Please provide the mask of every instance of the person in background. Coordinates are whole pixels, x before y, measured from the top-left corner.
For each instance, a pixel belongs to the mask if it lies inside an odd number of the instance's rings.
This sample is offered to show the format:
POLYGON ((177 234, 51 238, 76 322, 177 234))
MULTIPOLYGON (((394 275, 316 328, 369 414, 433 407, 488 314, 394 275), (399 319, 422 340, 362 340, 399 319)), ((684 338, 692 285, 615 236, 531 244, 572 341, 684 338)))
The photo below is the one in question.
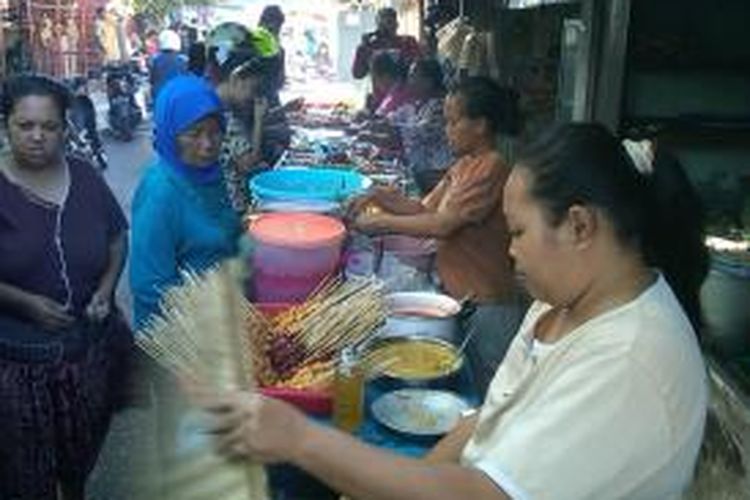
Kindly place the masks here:
POLYGON ((144 44, 139 33, 132 24, 130 25, 127 34, 129 47, 131 56, 140 56, 145 52, 144 48, 144 44))
POLYGON ((284 49, 280 42, 280 35, 281 29, 285 21, 285 17, 279 5, 267 5, 262 12, 258 24, 259 28, 267 30, 275 39, 278 46, 278 53, 272 57, 272 61, 269 62, 268 75, 263 89, 270 106, 276 107, 281 105, 279 93, 285 84, 286 78, 286 72, 285 63, 286 57, 284 49))
POLYGON ((221 74, 221 65, 218 59, 218 54, 219 48, 215 46, 208 46, 206 56, 206 70, 205 75, 209 82, 216 86, 220 83, 222 75, 221 74))
POLYGON ((304 54, 308 60, 313 61, 318 50, 319 43, 314 29, 308 28, 303 31, 304 45, 304 54))
MULTIPOLYGON (((396 9, 390 8, 383 8, 378 11, 376 19, 377 27, 375 31, 364 35, 361 42, 357 47, 351 71, 354 79, 363 79, 368 75, 372 67, 374 57, 381 52, 389 53, 398 61, 407 68, 421 56, 421 49, 415 37, 398 35, 398 22, 396 9)), ((372 109, 377 109, 384 95, 374 88, 370 99, 372 109)))
POLYGON ((498 136, 516 136, 520 130, 517 92, 501 87, 488 78, 471 78, 452 91, 445 101, 446 135, 457 158, 434 189, 424 199, 412 199, 393 189, 378 189, 354 203, 354 228, 369 234, 397 233, 416 237, 435 238, 437 242, 436 267, 442 286, 447 293, 458 300, 470 298, 479 305, 466 321, 465 332, 473 337, 466 350, 478 385, 483 394, 510 342, 524 313, 524 304, 513 277, 511 262, 504 254, 509 242, 508 230, 502 214, 502 189, 509 172, 507 161, 498 150, 498 136), (379 211, 361 209, 370 206, 376 207, 379 211))
MULTIPOLYGON (((169 288, 181 284, 182 272, 189 271, 199 273, 237 254, 242 223, 230 203, 219 163, 224 127, 223 111, 220 99, 208 82, 193 75, 180 75, 166 83, 156 102, 154 114, 156 162, 149 167, 138 186, 133 200, 130 281, 133 298, 133 319, 137 335, 160 310, 163 295, 169 288)), ((155 391, 157 454, 163 468, 170 464, 176 449, 176 430, 182 404, 180 399, 175 397, 176 382, 169 372, 157 366, 150 365, 146 373, 155 391)))
POLYGON ((159 51, 149 62, 149 79, 151 86, 151 94, 154 101, 158 96, 160 89, 171 79, 187 72, 187 60, 185 56, 180 53, 181 47, 181 42, 180 37, 174 30, 166 29, 159 34, 158 40, 159 46, 159 51))
POLYGON ((265 75, 265 65, 257 58, 251 58, 231 68, 225 67, 226 76, 219 85, 217 91, 227 111, 227 127, 221 154, 221 163, 233 207, 242 217, 249 207, 250 195, 247 182, 249 174, 263 165, 262 149, 264 126, 268 109, 267 100, 261 96, 262 81, 265 75))
POLYGON ((333 68, 333 62, 331 56, 329 45, 324 40, 318 46, 317 50, 314 56, 314 60, 317 72, 319 76, 327 78, 332 76, 333 68))
POLYGON ((405 158, 420 192, 425 195, 433 189, 443 176, 446 170, 454 161, 454 156, 445 132, 445 121, 443 110, 446 92, 440 63, 433 59, 422 59, 413 64, 409 74, 409 85, 414 103, 399 107, 387 116, 388 121, 397 132, 404 150, 405 158))
POLYGON ((207 58, 207 52, 206 45, 202 42, 195 42, 189 47, 188 54, 187 71, 197 76, 202 77, 206 76, 207 58))
POLYGON ((539 141, 516 163, 504 187, 503 208, 512 238, 509 252, 528 291, 535 298, 478 414, 466 417, 421 460, 402 457, 360 443, 356 438, 313 422, 289 404, 254 393, 235 392, 219 396, 193 387, 193 398, 215 414, 209 430, 217 436, 217 447, 228 456, 267 463, 291 462, 351 498, 390 499, 452 499, 501 500, 525 498, 562 500, 626 498, 659 499, 681 498, 691 482, 702 439, 708 400, 706 371, 691 320, 696 311, 698 290, 706 269, 706 253, 692 218, 696 210, 682 200, 699 201, 677 164, 654 161, 636 168, 619 142, 603 125, 567 124, 539 141), (664 271, 675 248, 689 248, 695 260, 669 274, 664 271))
POLYGON ((178 32, 181 38, 181 45, 184 50, 189 50, 198 41, 199 37, 199 33, 197 25, 198 21, 195 17, 187 23, 180 26, 178 32))
POLYGON ((94 28, 93 32, 94 36, 94 44, 100 63, 104 63, 107 62, 106 35, 106 27, 105 10, 103 6, 96 9, 94 19, 94 28))
POLYGON ((146 55, 149 59, 156 55, 158 53, 159 49, 158 34, 155 30, 150 28, 146 31, 145 35, 144 48, 146 55))
POLYGON ((137 328, 142 327, 151 315, 158 312, 162 293, 171 286, 179 284, 181 271, 188 270, 199 272, 234 254, 241 229, 239 220, 231 206, 222 175, 219 160, 224 129, 223 109, 219 97, 206 81, 191 75, 181 75, 169 81, 157 99, 154 112, 155 144, 158 161, 147 170, 136 191, 133 203, 130 281, 134 302, 134 322, 137 328))
POLYGON ((375 117, 384 118, 390 113, 411 101, 413 97, 406 82, 408 67, 404 65, 390 53, 384 52, 375 56, 372 61, 371 73, 372 85, 374 93, 383 97, 376 103, 370 99, 368 103, 368 108, 375 117))
POLYGON ((0 160, 0 401, 0 442, 0 498, 84 500, 86 480, 95 464, 109 428, 111 415, 122 402, 132 346, 132 335, 113 300, 126 257, 127 243, 127 221, 113 194, 93 166, 78 157, 65 157, 66 114, 71 97, 62 85, 46 77, 23 75, 4 81, 1 109, 11 150, 0 160))
MULTIPOLYGON (((252 66, 251 71, 253 77, 259 85, 258 91, 244 96, 250 101, 241 103, 237 102, 231 104, 234 108, 233 115, 242 120, 242 127, 246 132, 245 139, 254 143, 252 130, 256 130, 254 108, 265 109, 262 122, 262 138, 259 152, 263 162, 270 165, 275 163, 288 146, 291 138, 291 129, 286 118, 287 112, 297 109, 304 103, 303 99, 296 99, 279 106, 272 106, 267 96, 268 79, 272 78, 276 67, 274 57, 277 53, 277 45, 272 34, 266 30, 254 32, 250 44, 240 43, 228 49, 227 56, 214 73, 218 78, 218 85, 229 83, 229 77, 239 66, 249 63, 246 70, 252 66)), ((224 85, 225 91, 231 87, 224 85)))
MULTIPOLYGON (((31 66, 31 59, 28 53, 30 49, 25 42, 26 38, 22 29, 18 14, 12 11, 6 13, 3 27, 4 31, 4 44, 2 56, 5 60, 5 75, 19 74, 25 71, 29 71, 31 66)), ((101 63, 102 49, 96 44, 97 63, 101 63)), ((98 44, 98 39, 94 41, 98 44)))

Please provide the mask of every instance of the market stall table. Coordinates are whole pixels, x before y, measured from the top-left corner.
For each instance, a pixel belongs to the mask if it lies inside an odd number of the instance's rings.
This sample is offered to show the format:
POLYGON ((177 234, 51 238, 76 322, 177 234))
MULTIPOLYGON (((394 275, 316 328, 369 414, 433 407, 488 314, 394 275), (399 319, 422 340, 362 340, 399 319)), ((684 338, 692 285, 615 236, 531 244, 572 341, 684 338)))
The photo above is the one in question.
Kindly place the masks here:
MULTIPOLYGON (((354 435, 364 442, 402 455, 417 458, 424 456, 442 436, 411 436, 388 429, 374 418, 372 411, 372 403, 389 390, 382 385, 374 381, 367 383, 365 394, 365 419, 354 435)), ((274 499, 314 500, 335 499, 339 497, 338 493, 331 490, 315 478, 293 466, 285 465, 276 465, 268 468, 274 499)), ((467 363, 462 371, 456 387, 457 393, 472 407, 477 407, 481 403, 478 390, 473 381, 473 378, 467 363)), ((315 419, 323 425, 333 425, 329 417, 319 417, 315 419)))
MULTIPOLYGON (((275 167, 343 168, 370 175, 375 182, 398 187, 406 191, 409 182, 398 151, 385 150, 365 141, 358 140, 347 132, 353 116, 345 108, 307 106, 302 112, 289 118, 294 131, 290 146, 275 167)), ((390 390, 375 381, 366 384, 364 420, 355 435, 363 441, 399 454, 416 458, 422 456, 439 440, 439 436, 430 437, 406 435, 387 428, 375 419, 371 409, 373 402, 390 390)), ((268 468, 274 499, 315 499, 338 498, 338 494, 301 470, 288 465, 276 465, 268 468)), ((472 408, 481 402, 467 363, 462 370, 455 390, 472 408)), ((331 417, 314 417, 322 425, 332 425, 331 417)))

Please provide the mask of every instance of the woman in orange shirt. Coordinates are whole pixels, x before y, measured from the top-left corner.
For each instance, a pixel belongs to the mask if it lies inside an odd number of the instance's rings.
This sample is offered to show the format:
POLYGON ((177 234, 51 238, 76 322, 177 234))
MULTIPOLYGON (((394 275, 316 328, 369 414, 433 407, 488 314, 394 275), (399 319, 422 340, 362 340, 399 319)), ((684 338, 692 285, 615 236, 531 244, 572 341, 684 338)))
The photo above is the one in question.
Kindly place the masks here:
POLYGON ((437 271, 444 289, 455 298, 471 297, 480 305, 467 322, 466 335, 475 330, 468 352, 480 389, 484 391, 519 325, 524 309, 514 281, 511 263, 507 253, 509 237, 502 211, 502 191, 509 172, 509 165, 498 150, 498 135, 516 135, 519 130, 518 96, 515 91, 501 87, 488 78, 470 78, 451 92, 445 102, 446 135, 458 158, 435 188, 423 200, 409 198, 393 190, 378 189, 356 204, 357 208, 374 203, 381 211, 360 211, 353 223, 357 229, 370 234, 396 233, 437 239, 437 271))

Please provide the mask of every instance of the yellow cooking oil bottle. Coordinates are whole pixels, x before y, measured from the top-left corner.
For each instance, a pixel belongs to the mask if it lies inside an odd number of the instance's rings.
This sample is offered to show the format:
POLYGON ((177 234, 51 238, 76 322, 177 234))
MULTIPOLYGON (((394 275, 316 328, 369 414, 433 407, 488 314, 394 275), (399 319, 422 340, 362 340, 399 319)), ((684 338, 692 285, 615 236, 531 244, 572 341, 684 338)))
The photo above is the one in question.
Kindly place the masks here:
POLYGON ((334 387, 334 397, 333 420, 336 427, 347 432, 355 432, 363 421, 364 395, 364 376, 355 350, 348 347, 342 350, 336 372, 334 387))

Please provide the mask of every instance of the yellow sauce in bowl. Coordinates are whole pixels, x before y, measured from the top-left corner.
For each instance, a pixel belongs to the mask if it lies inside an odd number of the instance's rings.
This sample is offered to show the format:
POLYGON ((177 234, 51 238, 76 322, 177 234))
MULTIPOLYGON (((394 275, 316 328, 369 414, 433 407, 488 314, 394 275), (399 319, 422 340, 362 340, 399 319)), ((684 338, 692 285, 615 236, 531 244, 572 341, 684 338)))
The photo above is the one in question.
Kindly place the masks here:
POLYGON ((457 353, 453 346, 429 340, 408 339, 390 341, 374 349, 372 356, 372 360, 383 367, 382 373, 391 377, 408 380, 428 380, 448 375, 456 371, 461 365, 457 358, 457 353))

